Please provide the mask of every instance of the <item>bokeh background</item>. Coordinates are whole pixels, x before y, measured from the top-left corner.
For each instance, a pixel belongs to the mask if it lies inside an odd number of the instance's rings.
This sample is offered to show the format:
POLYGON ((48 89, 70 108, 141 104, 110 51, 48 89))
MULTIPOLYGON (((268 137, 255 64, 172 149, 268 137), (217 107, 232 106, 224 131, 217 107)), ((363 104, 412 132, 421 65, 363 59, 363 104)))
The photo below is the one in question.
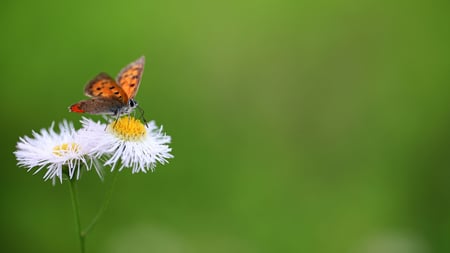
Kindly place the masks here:
MULTIPOLYGON (((19 137, 66 119, 79 123, 80 115, 67 112, 67 106, 84 98, 83 86, 101 70, 114 75, 125 65, 145 54, 147 61, 140 91, 136 97, 149 119, 155 120, 174 139, 171 145, 175 158, 167 165, 157 167, 154 173, 132 175, 128 169, 120 173, 109 209, 87 239, 87 252, 306 252, 401 253, 450 252, 450 28, 450 1, 323 1, 204 1, 45 1, 2 1, 0 7, 1 37, 0 41, 2 172, 0 179, 1 199, 1 252, 79 252, 68 185, 43 182, 41 173, 35 175, 17 167, 13 152, 19 137)), ((110 173, 102 183, 95 173, 86 173, 79 182, 82 219, 85 225, 95 214, 111 179, 110 173)))

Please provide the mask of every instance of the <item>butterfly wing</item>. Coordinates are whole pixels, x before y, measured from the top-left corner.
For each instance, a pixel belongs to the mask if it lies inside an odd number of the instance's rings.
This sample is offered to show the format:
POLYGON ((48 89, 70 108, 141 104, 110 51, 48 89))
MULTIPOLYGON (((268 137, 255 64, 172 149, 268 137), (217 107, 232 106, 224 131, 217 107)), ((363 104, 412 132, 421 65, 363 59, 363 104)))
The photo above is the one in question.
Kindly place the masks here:
POLYGON ((123 108, 123 104, 119 100, 101 97, 95 97, 95 98, 84 100, 70 106, 69 109, 71 112, 82 113, 97 114, 116 115, 123 108))
POLYGON ((137 60, 131 63, 120 71, 117 77, 117 82, 124 92, 128 97, 128 99, 133 99, 135 96, 138 90, 143 72, 145 60, 144 55, 137 60))
POLYGON ((105 73, 100 73, 85 86, 85 95, 91 97, 91 99, 81 101, 70 106, 69 108, 70 112, 97 114, 106 114, 113 115, 128 114, 132 108, 128 104, 129 99, 132 99, 136 95, 142 76, 145 59, 146 58, 142 57, 122 69, 117 78, 117 82, 105 73))
POLYGON ((97 98, 102 98, 120 101, 124 105, 128 103, 129 96, 125 92, 108 74, 104 73, 100 73, 89 82, 85 87, 84 91, 86 96, 97 98))

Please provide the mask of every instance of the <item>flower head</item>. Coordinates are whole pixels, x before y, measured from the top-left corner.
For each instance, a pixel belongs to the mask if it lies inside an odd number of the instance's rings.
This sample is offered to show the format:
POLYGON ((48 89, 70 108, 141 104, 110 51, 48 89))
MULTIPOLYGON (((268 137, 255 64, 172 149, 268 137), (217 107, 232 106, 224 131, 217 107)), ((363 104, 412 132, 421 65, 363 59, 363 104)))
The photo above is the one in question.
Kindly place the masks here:
POLYGON ((95 156, 99 157, 103 155, 109 155, 104 165, 111 165, 113 169, 120 163, 120 170, 127 166, 132 169, 132 173, 152 171, 158 162, 162 164, 166 163, 168 159, 174 157, 170 154, 171 149, 168 145, 171 140, 170 136, 165 135, 162 131, 162 127, 158 128, 153 120, 145 125, 135 118, 129 116, 124 117, 112 122, 107 125, 84 118, 82 121, 83 127, 80 131, 84 131, 82 135, 90 141, 92 150, 95 150, 95 156))
MULTIPOLYGON (((32 168, 37 168, 35 174, 45 168, 47 172, 43 175, 45 180, 52 179, 54 183, 57 177, 62 183, 62 178, 63 172, 67 170, 68 175, 71 180, 74 177, 79 178, 82 164, 89 170, 91 166, 88 165, 88 159, 89 152, 84 143, 80 141, 78 132, 74 129, 73 124, 64 120, 59 126, 60 133, 56 133, 54 129, 54 122, 48 130, 43 128, 39 133, 33 131, 32 137, 21 137, 17 145, 17 149, 14 153, 18 161, 18 166, 27 167, 29 172, 32 168)), ((100 171, 97 166, 94 166, 100 175, 100 171)))

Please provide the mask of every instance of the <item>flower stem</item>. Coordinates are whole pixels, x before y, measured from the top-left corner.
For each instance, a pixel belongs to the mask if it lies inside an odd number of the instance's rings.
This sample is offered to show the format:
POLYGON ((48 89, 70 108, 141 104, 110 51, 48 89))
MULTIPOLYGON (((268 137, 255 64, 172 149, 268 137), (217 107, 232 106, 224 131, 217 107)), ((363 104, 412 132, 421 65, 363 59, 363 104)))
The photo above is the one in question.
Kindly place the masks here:
POLYGON ((75 218, 75 219, 77 226, 77 230, 79 237, 81 252, 82 253, 86 252, 85 251, 85 236, 82 232, 80 216, 78 198, 76 184, 76 179, 69 179, 70 185, 69 183, 70 188, 70 192, 71 194, 73 207, 75 218))
POLYGON ((117 171, 119 170, 115 170, 113 174, 113 178, 108 190, 106 193, 105 198, 101 207, 91 222, 81 233, 84 236, 86 236, 94 227, 100 218, 104 213, 106 210, 108 206, 112 196, 113 190, 117 177, 117 171))

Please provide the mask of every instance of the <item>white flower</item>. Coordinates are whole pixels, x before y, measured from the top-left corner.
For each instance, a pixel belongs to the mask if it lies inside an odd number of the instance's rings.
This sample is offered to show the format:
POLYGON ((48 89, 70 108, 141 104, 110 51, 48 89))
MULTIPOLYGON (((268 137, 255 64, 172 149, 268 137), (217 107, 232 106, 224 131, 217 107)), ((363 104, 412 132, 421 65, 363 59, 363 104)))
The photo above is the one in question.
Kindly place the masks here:
MULTIPOLYGON (((17 151, 14 152, 18 161, 18 166, 27 167, 29 172, 32 168, 37 168, 34 175, 45 168, 47 170, 44 176, 44 180, 53 179, 53 184, 58 177, 62 184, 62 176, 64 171, 67 170, 70 179, 75 178, 79 179, 82 164, 90 171, 90 167, 88 163, 89 157, 89 153, 84 143, 80 142, 79 135, 71 123, 64 120, 59 126, 60 133, 56 133, 54 129, 54 122, 48 130, 43 128, 39 133, 33 131, 32 137, 21 137, 17 145, 17 151)), ((95 161, 91 160, 90 165, 94 162, 94 166, 101 177, 101 172, 95 164, 95 161)))
POLYGON ((104 165, 111 165, 113 170, 120 162, 120 170, 127 167, 132 169, 132 173, 152 171, 158 162, 162 164, 166 163, 168 159, 174 157, 170 154, 171 149, 168 145, 171 140, 170 136, 165 135, 162 131, 162 127, 158 128, 153 120, 145 125, 133 117, 127 116, 116 120, 107 125, 84 118, 82 121, 83 128, 79 131, 82 135, 90 144, 90 148, 95 151, 95 156, 99 157, 103 155, 107 155, 107 159, 104 165))

